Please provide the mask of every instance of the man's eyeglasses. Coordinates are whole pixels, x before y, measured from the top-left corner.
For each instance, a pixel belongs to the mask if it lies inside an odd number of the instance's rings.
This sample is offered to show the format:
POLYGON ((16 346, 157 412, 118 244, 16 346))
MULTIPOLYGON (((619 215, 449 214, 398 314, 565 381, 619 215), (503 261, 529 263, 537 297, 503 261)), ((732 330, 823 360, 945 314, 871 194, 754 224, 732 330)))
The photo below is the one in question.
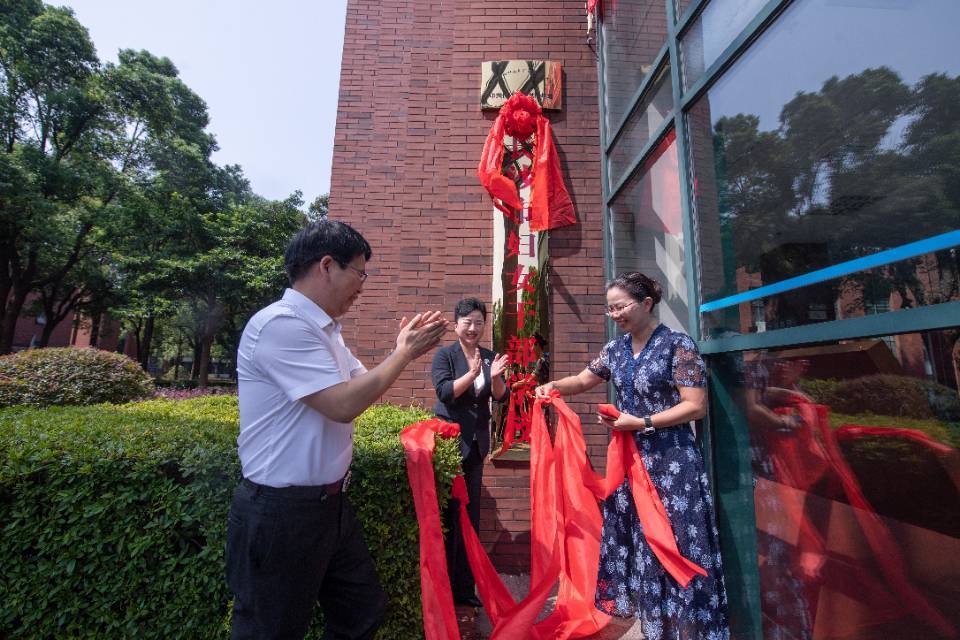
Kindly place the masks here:
POLYGON ((608 306, 605 313, 606 316, 610 317, 618 315, 634 304, 636 304, 636 301, 632 301, 628 303, 620 306, 608 306))
POLYGON ((366 280, 368 276, 368 273, 349 264, 337 260, 337 263, 343 268, 350 269, 358 274, 362 282, 366 280))

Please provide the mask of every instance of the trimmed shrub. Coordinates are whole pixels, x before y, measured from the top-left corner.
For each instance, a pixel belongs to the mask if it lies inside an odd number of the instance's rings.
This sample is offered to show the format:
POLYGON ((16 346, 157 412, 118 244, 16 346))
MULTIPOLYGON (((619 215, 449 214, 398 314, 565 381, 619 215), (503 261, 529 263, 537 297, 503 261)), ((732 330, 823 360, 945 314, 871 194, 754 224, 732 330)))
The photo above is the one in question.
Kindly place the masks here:
MULTIPOLYGON (((240 475, 236 449, 238 422, 236 396, 214 396, 185 401, 155 400, 131 404, 49 408, 13 407, 0 412, 0 638, 225 638, 229 636, 229 596, 225 583, 224 555, 227 508, 240 475)), ((428 416, 421 410, 378 405, 357 420, 351 496, 391 605, 381 638, 413 638, 421 636, 418 531, 398 433, 402 426, 428 416)), ((435 458, 438 493, 444 503, 460 461, 455 441, 439 441, 435 458)), ((315 624, 308 637, 321 636, 315 624)))
POLYGON ((918 387, 927 395, 930 407, 934 415, 940 420, 947 422, 955 423, 960 427, 960 397, 957 390, 931 381, 923 380, 916 380, 918 387))
POLYGON ((85 405, 103 403, 122 403, 153 395, 154 389, 152 379, 136 362, 121 354, 90 348, 45 348, 27 350, 0 358, 0 407, 19 405, 45 406, 50 405, 85 405))
POLYGON ((868 412, 882 415, 918 418, 929 418, 933 416, 927 395, 912 377, 885 374, 881 374, 841 381, 833 391, 831 406, 834 411, 850 414, 855 414, 868 412))
POLYGON ((834 409, 846 413, 869 413, 923 419, 934 417, 941 421, 954 424, 956 428, 960 428, 960 397, 955 389, 935 382, 907 376, 885 375, 875 375, 867 377, 850 380, 820 379, 802 379, 799 383, 800 388, 817 402, 830 406, 834 409))
POLYGON ((173 400, 186 400, 205 396, 220 395, 236 395, 237 391, 236 387, 207 387, 206 389, 200 388, 185 389, 159 388, 156 390, 155 397, 173 400))
POLYGON ((828 405, 834 405, 834 395, 837 387, 841 381, 834 379, 800 379, 798 385, 801 390, 813 399, 815 402, 828 405))

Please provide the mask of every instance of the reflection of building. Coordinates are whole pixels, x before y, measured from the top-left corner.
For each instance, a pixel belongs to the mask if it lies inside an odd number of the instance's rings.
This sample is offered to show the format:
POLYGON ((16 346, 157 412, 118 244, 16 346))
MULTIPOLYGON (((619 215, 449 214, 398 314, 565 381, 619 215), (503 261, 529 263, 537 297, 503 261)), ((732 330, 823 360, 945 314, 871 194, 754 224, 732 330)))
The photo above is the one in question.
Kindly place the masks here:
MULTIPOLYGON (((703 431, 713 470, 736 638, 956 638, 960 592, 960 399, 960 191, 954 162, 960 146, 960 58, 952 28, 960 19, 960 6, 952 0, 857 2, 808 0, 623 0, 603 2, 598 68, 586 43, 581 1, 512 2, 507 20, 499 3, 404 3, 395 13, 378 2, 350 0, 330 209, 372 237, 378 267, 348 334, 366 356, 381 356, 390 336, 379 327, 399 313, 428 303, 449 308, 458 296, 488 290, 490 207, 472 174, 490 121, 474 101, 481 62, 486 59, 552 59, 564 65, 564 111, 550 115, 581 224, 551 235, 552 363, 557 376, 580 369, 605 339, 599 314, 604 276, 627 269, 644 269, 665 285, 661 321, 685 329, 698 341, 710 368, 711 413, 703 431), (767 507, 780 499, 796 505, 791 521, 767 507), (794 591, 792 604, 768 599, 781 588, 794 591), (857 576, 859 592, 843 576, 857 576)), ((485 542, 502 555, 522 547, 526 500, 522 472, 495 469, 487 490, 485 542)), ((406 377, 394 400, 429 397, 425 363, 406 377)), ((606 435, 591 433, 593 454, 601 452, 606 435)))

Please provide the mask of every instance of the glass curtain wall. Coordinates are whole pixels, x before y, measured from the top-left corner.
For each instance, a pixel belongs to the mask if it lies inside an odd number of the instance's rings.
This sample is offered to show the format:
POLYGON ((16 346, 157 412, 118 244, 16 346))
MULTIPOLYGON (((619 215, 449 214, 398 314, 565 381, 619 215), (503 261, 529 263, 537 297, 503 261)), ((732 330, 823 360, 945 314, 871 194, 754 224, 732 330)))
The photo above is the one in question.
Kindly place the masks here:
POLYGON ((955 0, 620 0, 604 3, 600 48, 603 161, 609 273, 635 269, 649 273, 666 285, 661 321, 694 335, 709 364, 711 405, 704 442, 713 470, 734 636, 741 639, 960 639, 960 282, 960 39, 955 38, 960 6, 955 0))

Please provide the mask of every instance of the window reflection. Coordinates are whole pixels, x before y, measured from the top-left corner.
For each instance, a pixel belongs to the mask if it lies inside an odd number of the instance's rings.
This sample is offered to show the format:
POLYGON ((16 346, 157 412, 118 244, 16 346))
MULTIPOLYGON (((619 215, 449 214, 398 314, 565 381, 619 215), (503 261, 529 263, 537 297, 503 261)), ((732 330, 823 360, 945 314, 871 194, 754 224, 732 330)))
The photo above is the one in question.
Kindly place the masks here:
POLYGON ((606 126, 611 135, 625 115, 631 99, 646 76, 654 70, 652 64, 664 44, 667 34, 666 3, 647 0, 619 0, 603 4, 603 19, 601 23, 603 38, 604 79, 606 118, 606 126))
MULTIPOLYGON (((960 56, 952 28, 960 19, 960 3, 944 0, 916 3, 897 0, 841 2, 830 0, 796 0, 687 114, 695 173, 694 198, 698 222, 703 300, 713 300, 960 228, 960 176, 952 159, 960 155, 960 109, 960 56)), ((934 280, 956 272, 956 253, 934 253, 935 263, 927 265, 934 280)), ((921 293, 908 282, 917 274, 889 272, 888 285, 912 297, 921 293)))
POLYGON ((751 20, 762 8, 768 0, 711 0, 682 38, 680 45, 684 90, 691 88, 704 72, 749 24, 751 20))
POLYGON ((618 184, 626 170, 660 128, 673 106, 673 97, 670 79, 670 66, 665 66, 654 80, 647 97, 642 101, 631 115, 624 128, 608 156, 608 182, 611 190, 618 184))
MULTIPOLYGON (((722 416, 714 406, 720 512, 729 514, 736 504, 752 497, 756 526, 753 536, 756 583, 749 585, 749 570, 736 577, 759 604, 763 638, 957 638, 960 620, 960 516, 960 398, 956 379, 960 358, 960 328, 765 352, 755 351, 712 358, 711 368, 720 394, 734 399, 722 416), (751 481, 739 476, 736 449, 721 440, 730 432, 749 433, 751 481)), ((726 539, 727 554, 749 546, 743 534, 726 539)))
POLYGON ((638 171, 627 183, 609 206, 614 272, 639 271, 650 275, 663 285, 663 297, 658 309, 661 322, 676 330, 686 330, 688 323, 687 286, 683 268, 684 252, 678 159, 674 130, 671 130, 652 152, 638 171))
MULTIPOLYGON (((949 249, 819 283, 703 313, 703 335, 711 337, 749 333, 756 333, 828 321, 848 319, 960 300, 960 249, 949 249)), ((738 288, 748 291, 759 286, 760 280, 754 273, 751 281, 742 282, 752 276, 742 269, 738 274, 738 288)))

